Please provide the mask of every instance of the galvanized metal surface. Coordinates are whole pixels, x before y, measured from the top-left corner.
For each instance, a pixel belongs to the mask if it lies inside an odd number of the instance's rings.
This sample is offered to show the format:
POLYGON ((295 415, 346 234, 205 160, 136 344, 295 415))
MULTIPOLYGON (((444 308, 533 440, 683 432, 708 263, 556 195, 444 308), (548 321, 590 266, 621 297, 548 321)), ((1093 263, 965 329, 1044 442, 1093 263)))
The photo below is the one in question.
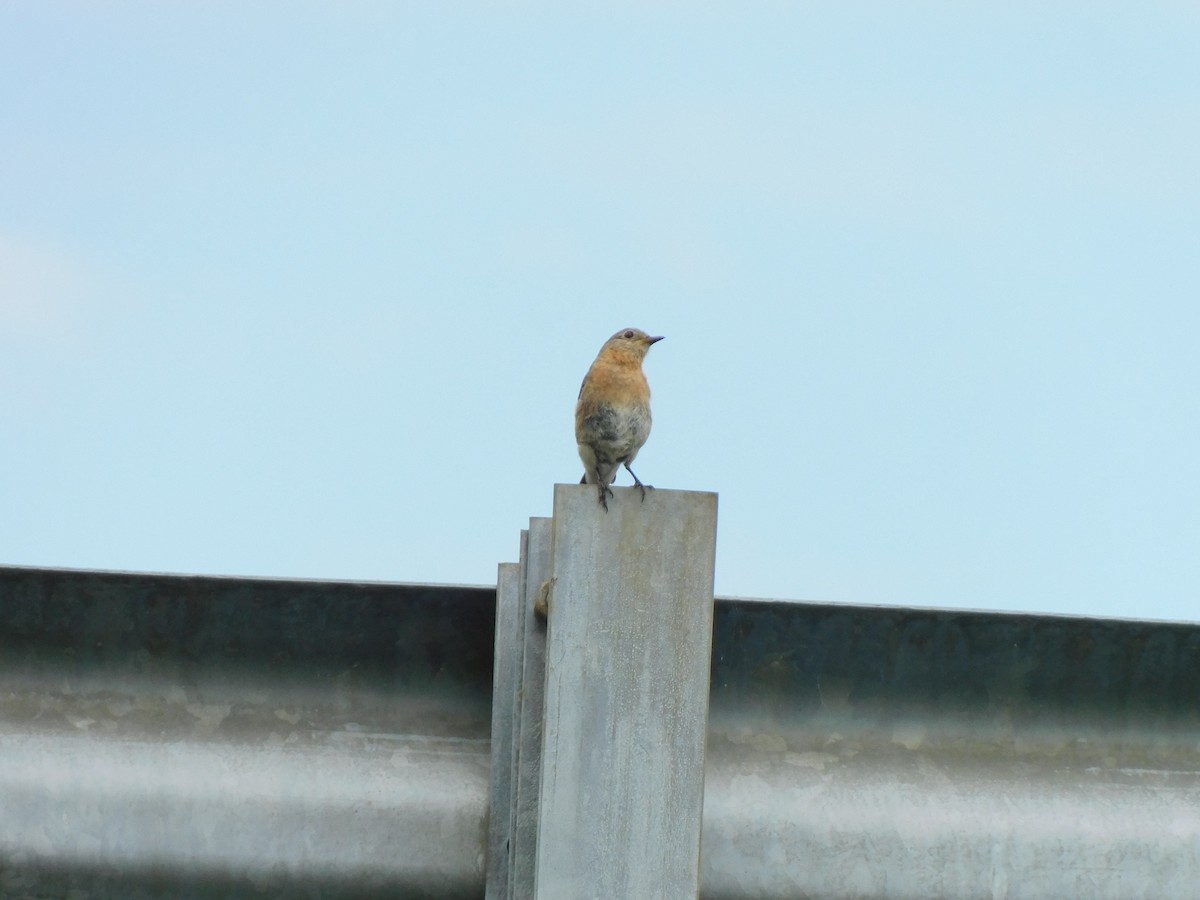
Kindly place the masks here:
MULTIPOLYGON (((484 893, 494 597, 492 589, 221 579, 0 568, 0 897, 482 897, 484 893)), ((1042 897, 1194 898, 1200 875, 1200 627, 1195 625, 717 599, 715 613, 701 880, 703 898, 1042 897)))
POLYGON ((538 812, 541 775, 546 671, 546 624, 536 609, 536 601, 552 573, 552 524, 549 518, 532 518, 528 534, 528 551, 523 562, 525 580, 521 608, 522 671, 519 686, 520 696, 515 796, 513 806, 513 826, 511 852, 512 865, 507 897, 517 899, 534 897, 539 827, 538 812))
POLYGON ((535 517, 521 534, 519 564, 500 564, 497 597, 497 633, 495 652, 492 730, 492 774, 486 892, 486 900, 502 900, 532 896, 536 861, 537 821, 537 795, 540 772, 545 654, 545 624, 535 611, 535 600, 550 571, 551 520, 535 517))
MULTIPOLYGON (((508 900, 511 874, 510 851, 516 793, 516 768, 519 725, 521 658, 521 620, 522 564, 504 563, 498 566, 493 676, 493 692, 489 810, 496 811, 488 817, 489 840, 487 857, 486 900, 508 900)), ((522 560, 526 555, 527 533, 522 533, 522 560)))
POLYGON ((322 896, 479 897, 482 885, 489 742, 494 591, 488 589, 275 581, 0 569, 0 897, 135 897, 322 896))
POLYGON ((727 600, 717 602, 702 877, 705 898, 795 897, 1194 898, 1200 881, 1200 627, 1179 624, 727 600))
POLYGON ((699 861, 712 618, 717 496, 710 493, 656 490, 643 501, 636 490, 617 490, 605 509, 597 503, 592 485, 557 485, 554 493, 552 590, 546 651, 545 715, 535 895, 540 900, 588 900, 621 896, 649 900, 695 900, 699 892, 699 861))

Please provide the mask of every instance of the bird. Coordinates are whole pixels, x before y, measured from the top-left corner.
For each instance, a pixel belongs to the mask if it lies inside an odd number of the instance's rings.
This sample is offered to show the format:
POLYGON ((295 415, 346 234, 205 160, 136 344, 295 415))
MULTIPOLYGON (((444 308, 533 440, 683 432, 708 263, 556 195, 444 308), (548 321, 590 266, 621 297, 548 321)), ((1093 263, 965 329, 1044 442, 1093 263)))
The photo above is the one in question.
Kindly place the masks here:
POLYGON ((620 465, 624 465, 641 491, 643 503, 648 485, 644 485, 629 466, 647 439, 651 430, 650 389, 642 368, 643 361, 651 346, 664 338, 633 328, 626 328, 616 333, 605 342, 583 380, 577 402, 575 416, 575 431, 579 455, 584 467, 584 475, 579 484, 597 484, 600 504, 608 511, 607 497, 613 495, 610 488, 620 465))

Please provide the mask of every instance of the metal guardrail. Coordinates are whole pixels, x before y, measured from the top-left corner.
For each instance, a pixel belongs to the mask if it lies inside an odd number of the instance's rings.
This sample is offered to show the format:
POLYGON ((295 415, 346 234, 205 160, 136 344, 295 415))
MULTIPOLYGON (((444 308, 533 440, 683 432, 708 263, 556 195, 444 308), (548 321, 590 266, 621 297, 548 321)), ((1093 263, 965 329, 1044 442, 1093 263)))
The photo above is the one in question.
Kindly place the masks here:
POLYGON ((787 897, 1186 898, 1198 896, 1200 881, 1200 629, 1192 625, 982 613, 726 601, 718 602, 710 714, 702 885, 710 897, 787 897))
MULTIPOLYGON (((0 897, 483 897, 487 870, 495 591, 489 588, 215 578, 0 567, 0 897)), ((715 602, 700 881, 703 898, 988 897, 1193 898, 1200 883, 1200 627, 1188 624, 720 599, 715 602)))
POLYGON ((0 573, 0 897, 479 897, 482 893, 484 824, 489 767, 490 692, 494 593, 492 589, 190 577, 1 568, 0 573))

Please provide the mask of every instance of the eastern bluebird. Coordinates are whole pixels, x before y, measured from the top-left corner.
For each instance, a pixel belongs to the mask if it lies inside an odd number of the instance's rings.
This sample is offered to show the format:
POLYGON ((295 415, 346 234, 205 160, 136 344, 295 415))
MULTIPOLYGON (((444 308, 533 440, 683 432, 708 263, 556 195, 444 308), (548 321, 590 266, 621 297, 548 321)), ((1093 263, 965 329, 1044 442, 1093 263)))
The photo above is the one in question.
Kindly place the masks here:
POLYGON ((629 467, 651 431, 650 390, 641 365, 651 345, 664 338, 650 336, 637 329, 629 328, 616 333, 604 344, 583 381, 576 406, 575 431, 579 454, 586 470, 580 483, 598 484, 600 502, 607 512, 607 497, 613 494, 609 487, 622 463, 630 473, 645 499, 646 488, 629 467))

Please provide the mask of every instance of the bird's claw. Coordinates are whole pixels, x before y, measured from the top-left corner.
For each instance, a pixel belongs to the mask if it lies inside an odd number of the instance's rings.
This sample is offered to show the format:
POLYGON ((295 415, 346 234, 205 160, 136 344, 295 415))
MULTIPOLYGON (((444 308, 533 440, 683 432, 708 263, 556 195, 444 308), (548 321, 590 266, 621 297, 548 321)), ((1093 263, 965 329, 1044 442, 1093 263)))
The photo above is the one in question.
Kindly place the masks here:
POLYGON ((606 512, 608 511, 607 496, 614 496, 610 487, 601 484, 599 492, 599 502, 604 508, 606 512))

